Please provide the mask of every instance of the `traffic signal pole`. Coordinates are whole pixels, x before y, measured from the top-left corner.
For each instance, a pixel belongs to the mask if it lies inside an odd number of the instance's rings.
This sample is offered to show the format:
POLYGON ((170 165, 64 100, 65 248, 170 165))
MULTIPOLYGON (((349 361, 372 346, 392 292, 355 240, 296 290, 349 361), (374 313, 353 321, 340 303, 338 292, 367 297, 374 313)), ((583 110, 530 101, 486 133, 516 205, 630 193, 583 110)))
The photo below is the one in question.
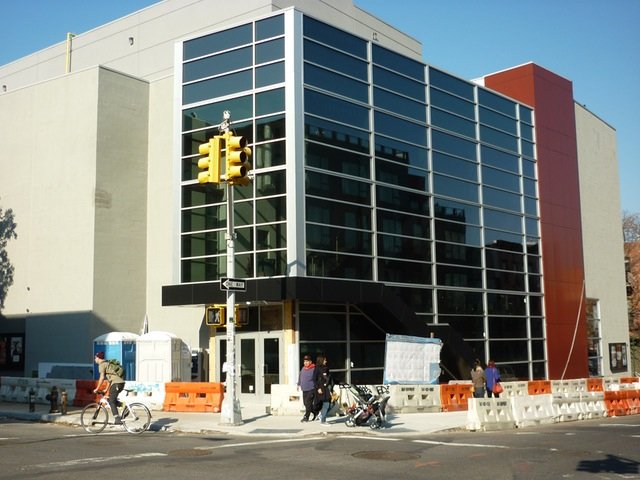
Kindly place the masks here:
MULTIPOLYGON (((227 345, 226 354, 226 359, 227 369, 225 383, 226 381, 226 392, 223 399, 221 411, 221 424, 230 425, 239 425, 243 423, 241 413, 240 404, 237 393, 237 379, 235 341, 235 292, 232 288, 227 290, 226 327, 226 341, 227 345)), ((227 258, 227 275, 231 278, 235 278, 235 243, 234 220, 234 187, 227 183, 226 187, 227 191, 227 221, 226 244, 227 258)))

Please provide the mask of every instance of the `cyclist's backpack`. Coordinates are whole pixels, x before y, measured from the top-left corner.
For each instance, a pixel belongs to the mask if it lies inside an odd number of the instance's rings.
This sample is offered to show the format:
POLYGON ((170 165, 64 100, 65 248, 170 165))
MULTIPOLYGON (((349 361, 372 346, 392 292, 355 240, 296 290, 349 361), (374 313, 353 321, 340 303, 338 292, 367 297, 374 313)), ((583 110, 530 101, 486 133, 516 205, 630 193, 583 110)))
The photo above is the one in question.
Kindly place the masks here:
POLYGON ((115 375, 123 379, 125 378, 125 371, 124 367, 120 364, 118 360, 110 359, 108 362, 107 367, 105 372, 108 376, 115 375))

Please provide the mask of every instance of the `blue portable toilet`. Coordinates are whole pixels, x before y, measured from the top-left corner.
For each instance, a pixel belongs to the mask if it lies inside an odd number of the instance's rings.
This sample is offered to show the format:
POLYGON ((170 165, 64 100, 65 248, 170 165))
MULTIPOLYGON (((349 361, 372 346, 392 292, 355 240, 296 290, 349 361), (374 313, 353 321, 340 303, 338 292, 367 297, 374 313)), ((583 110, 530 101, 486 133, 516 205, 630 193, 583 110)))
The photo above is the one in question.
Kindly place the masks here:
MULTIPOLYGON (((93 349, 94 355, 101 350, 105 353, 105 360, 114 359, 119 361, 125 369, 127 380, 132 381, 136 380, 136 342, 139 335, 128 332, 110 332, 94 339, 94 344, 93 349)), ((98 366, 94 363, 94 380, 99 378, 98 366)))

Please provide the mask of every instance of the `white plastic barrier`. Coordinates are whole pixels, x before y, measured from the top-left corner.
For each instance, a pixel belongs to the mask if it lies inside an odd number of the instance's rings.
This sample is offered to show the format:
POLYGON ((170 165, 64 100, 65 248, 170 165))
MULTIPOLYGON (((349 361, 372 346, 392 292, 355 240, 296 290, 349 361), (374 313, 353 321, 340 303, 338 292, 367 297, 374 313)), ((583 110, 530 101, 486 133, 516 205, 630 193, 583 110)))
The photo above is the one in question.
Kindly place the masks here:
MULTIPOLYGON (((388 393, 390 397, 388 404, 390 413, 398 413, 437 412, 441 411, 440 385, 388 385, 388 393)), ((377 390, 382 386, 376 386, 377 390)))
POLYGON ((36 395, 35 402, 41 404, 51 404, 47 397, 51 392, 54 386, 56 387, 58 394, 58 404, 62 404, 62 390, 65 389, 67 396, 67 404, 72 406, 76 391, 76 380, 66 379, 38 378, 36 381, 36 395))
MULTIPOLYGON (((132 402, 137 402, 142 403, 147 406, 150 410, 162 411, 165 398, 165 384, 163 383, 125 381, 125 390, 132 390, 129 392, 125 392, 127 397, 127 401, 132 402)), ((124 395, 123 392, 120 396, 124 395)))
POLYGON ((520 396, 515 396, 511 398, 513 415, 517 427, 525 427, 554 422, 554 417, 552 401, 553 401, 552 394, 540 394, 542 395, 520 396))
POLYGON ((586 392, 581 395, 580 406, 584 419, 589 419, 606 417, 608 414, 604 399, 604 392, 586 392))
POLYGON ((580 420, 583 418, 583 414, 581 406, 581 396, 580 392, 573 392, 569 393, 553 393, 553 409, 555 420, 559 422, 574 421, 580 420))
POLYGON ((271 415, 302 415, 304 412, 304 406, 302 400, 302 392, 298 389, 296 385, 278 384, 271 384, 271 400, 270 411, 271 415))
POLYGON ((418 408, 420 412, 440 412, 442 409, 440 385, 419 385, 418 408))
POLYGON ((569 394, 582 393, 588 391, 586 379, 576 379, 574 380, 555 380, 551 381, 552 393, 558 393, 569 394))
POLYGON ((471 398, 468 400, 467 423, 467 430, 481 430, 487 431, 492 430, 510 429, 515 428, 516 424, 513 416, 512 399, 506 398, 471 398))
POLYGON ((504 391, 501 396, 513 397, 520 396, 528 396, 528 382, 524 381, 516 381, 512 382, 500 382, 503 387, 504 391))
POLYGON ((8 377, 2 377, 0 380, 2 387, 0 390, 0 401, 11 402, 28 403, 30 391, 36 392, 36 378, 8 377))

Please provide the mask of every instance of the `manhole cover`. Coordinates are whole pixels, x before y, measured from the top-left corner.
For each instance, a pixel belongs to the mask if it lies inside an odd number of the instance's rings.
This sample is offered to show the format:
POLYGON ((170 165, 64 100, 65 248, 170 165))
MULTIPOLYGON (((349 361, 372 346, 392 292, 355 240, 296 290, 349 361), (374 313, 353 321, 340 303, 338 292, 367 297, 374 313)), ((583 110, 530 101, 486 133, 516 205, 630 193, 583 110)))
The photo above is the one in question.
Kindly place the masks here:
POLYGON ((210 455, 211 451, 206 450, 186 449, 181 449, 177 450, 169 451, 168 454, 169 456, 178 457, 194 457, 210 455))
POLYGON ((363 451, 361 452, 357 452, 353 454, 354 457, 363 459, 372 460, 395 461, 400 461, 413 460, 419 458, 419 455, 405 452, 381 451, 363 451))

